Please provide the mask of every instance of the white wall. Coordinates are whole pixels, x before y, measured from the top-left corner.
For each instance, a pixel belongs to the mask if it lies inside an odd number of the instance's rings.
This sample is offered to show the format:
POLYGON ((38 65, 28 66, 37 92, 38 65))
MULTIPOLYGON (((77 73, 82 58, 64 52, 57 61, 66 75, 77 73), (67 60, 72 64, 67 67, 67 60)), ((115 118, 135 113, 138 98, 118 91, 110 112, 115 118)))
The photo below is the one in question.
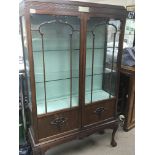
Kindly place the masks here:
POLYGON ((70 0, 73 1, 81 1, 86 2, 99 3, 105 4, 118 5, 126 6, 129 5, 134 5, 135 1, 136 0, 70 0))
POLYGON ((126 5, 135 5, 135 0, 126 0, 126 5))

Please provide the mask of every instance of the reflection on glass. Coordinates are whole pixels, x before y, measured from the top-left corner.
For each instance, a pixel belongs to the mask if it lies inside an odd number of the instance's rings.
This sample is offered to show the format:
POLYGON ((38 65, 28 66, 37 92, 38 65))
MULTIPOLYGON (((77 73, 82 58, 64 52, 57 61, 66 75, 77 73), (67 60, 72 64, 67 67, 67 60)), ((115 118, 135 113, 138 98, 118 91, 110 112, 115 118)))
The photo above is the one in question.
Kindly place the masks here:
POLYGON ((87 42, 86 59, 86 63, 85 94, 85 102, 86 104, 91 103, 97 101, 108 99, 114 96, 115 96, 116 74, 116 65, 117 61, 118 45, 119 35, 120 34, 116 33, 119 29, 120 23, 119 21, 107 21, 104 19, 100 18, 96 17, 98 18, 90 18, 87 24, 87 42))
POLYGON ((23 33, 22 31, 23 36, 22 34, 23 47, 23 51, 25 52, 23 52, 25 60, 25 65, 26 77, 25 77, 27 82, 27 86, 28 96, 28 103, 30 104, 30 108, 32 106, 31 95, 30 80, 30 75, 29 71, 30 73, 29 66, 28 51, 27 43, 26 28, 25 18, 24 15, 21 19, 22 25, 21 24, 22 28, 23 33))
POLYGON ((61 16, 39 15, 32 15, 31 18, 32 40, 33 44, 33 50, 34 64, 36 87, 37 114, 41 114, 78 106, 79 70, 79 36, 80 22, 77 17, 67 16, 61 16))

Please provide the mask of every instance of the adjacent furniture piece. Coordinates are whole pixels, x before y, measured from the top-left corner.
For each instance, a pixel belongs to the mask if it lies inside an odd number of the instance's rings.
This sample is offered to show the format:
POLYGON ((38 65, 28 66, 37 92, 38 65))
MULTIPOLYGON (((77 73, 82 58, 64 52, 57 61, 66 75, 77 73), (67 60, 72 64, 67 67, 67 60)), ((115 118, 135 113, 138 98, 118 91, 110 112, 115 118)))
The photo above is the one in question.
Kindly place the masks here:
POLYGON ((128 131, 134 127, 135 127, 135 68, 133 67, 121 66, 120 71, 121 75, 120 76, 120 87, 118 107, 121 107, 118 110, 119 112, 125 116, 125 120, 123 128, 126 131, 128 131))
POLYGON ((20 3, 20 20, 22 39, 25 66, 26 70, 26 74, 29 106, 29 114, 31 122, 31 126, 29 130, 29 135, 33 150, 34 155, 44 154, 50 148, 56 145, 78 138, 82 138, 97 132, 102 132, 105 128, 109 128, 113 129, 111 143, 112 146, 117 146, 114 137, 118 127, 117 114, 117 101, 119 81, 119 76, 118 71, 121 63, 121 53, 123 46, 123 40, 126 14, 126 10, 121 6, 103 5, 99 4, 54 0, 26 0, 20 3))

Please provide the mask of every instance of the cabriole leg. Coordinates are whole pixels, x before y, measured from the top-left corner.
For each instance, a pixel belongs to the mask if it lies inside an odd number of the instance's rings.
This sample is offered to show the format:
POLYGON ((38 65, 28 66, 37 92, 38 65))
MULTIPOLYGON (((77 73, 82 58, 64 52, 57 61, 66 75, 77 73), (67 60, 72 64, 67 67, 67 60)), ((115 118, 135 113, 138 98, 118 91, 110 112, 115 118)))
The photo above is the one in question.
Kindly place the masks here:
POLYGON ((117 146, 117 144, 115 140, 115 134, 118 128, 118 125, 114 127, 113 130, 112 135, 111 144, 113 147, 117 146))

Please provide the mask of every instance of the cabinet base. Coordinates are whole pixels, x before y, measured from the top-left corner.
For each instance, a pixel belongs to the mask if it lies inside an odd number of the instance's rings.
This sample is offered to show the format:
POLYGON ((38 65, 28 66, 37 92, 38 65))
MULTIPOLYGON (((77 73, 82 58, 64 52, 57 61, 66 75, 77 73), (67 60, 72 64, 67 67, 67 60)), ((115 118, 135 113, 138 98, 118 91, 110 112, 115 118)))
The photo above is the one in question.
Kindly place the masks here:
POLYGON ((47 138, 40 140, 42 141, 36 144, 32 135, 31 129, 29 129, 29 137, 32 148, 32 151, 33 155, 45 155, 45 152, 49 149, 57 145, 68 142, 75 139, 81 139, 97 132, 105 131, 103 130, 106 129, 111 129, 113 130, 111 140, 111 144, 113 147, 117 146, 117 144, 115 140, 115 134, 118 128, 118 121, 116 120, 114 120, 109 122, 97 125, 85 128, 85 127, 81 129, 71 132, 70 133, 65 135, 66 136, 61 136, 57 138, 53 139, 48 137, 48 141, 47 138))

